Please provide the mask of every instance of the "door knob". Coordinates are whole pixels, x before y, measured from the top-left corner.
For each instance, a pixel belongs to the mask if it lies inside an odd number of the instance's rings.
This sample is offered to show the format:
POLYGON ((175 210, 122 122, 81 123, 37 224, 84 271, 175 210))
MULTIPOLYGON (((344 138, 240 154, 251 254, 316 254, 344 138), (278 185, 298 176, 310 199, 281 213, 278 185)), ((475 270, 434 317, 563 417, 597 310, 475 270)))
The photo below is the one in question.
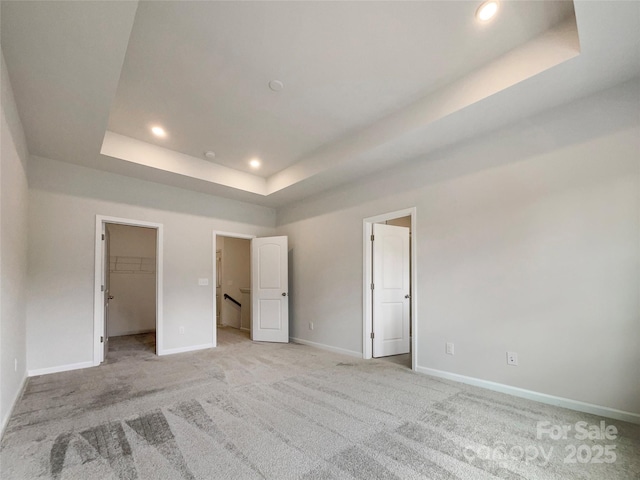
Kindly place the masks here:
POLYGON ((114 299, 114 296, 110 295, 108 297, 109 301, 110 300, 114 299))
POLYGON ((406 295, 405 296, 406 299, 410 299, 411 297, 412 296, 408 294, 406 295))
POLYGON ((283 292, 282 295, 284 297, 288 296, 287 295, 287 293, 283 292))

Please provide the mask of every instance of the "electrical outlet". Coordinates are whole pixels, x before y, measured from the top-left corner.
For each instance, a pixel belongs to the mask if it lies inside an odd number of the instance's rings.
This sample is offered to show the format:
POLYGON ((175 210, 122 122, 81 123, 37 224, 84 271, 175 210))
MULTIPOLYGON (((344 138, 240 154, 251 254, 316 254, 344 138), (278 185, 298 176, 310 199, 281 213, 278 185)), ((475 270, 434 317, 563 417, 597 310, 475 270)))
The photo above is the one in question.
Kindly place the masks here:
POLYGON ((454 355, 454 344, 450 342, 447 342, 446 345, 446 354, 453 355, 454 355))
POLYGON ((179 329, 179 334, 181 334, 181 335, 185 333, 184 327, 182 326, 180 326, 179 329))
POLYGON ((507 363, 508 365, 517 366, 518 364, 518 357, 516 352, 507 352, 507 363))
POLYGON ((201 286, 208 286, 209 282, 208 278, 199 278, 198 281, 198 285, 201 286))
POLYGON ((310 330, 314 330, 314 324, 311 320, 309 323, 309 328, 310 330))

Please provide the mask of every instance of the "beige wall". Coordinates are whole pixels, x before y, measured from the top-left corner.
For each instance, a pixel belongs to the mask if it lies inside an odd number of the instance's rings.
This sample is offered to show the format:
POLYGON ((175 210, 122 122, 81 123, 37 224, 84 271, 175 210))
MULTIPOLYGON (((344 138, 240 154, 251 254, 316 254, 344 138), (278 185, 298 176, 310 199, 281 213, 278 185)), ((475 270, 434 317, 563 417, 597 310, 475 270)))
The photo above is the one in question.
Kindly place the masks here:
POLYGON ((18 115, 3 56, 1 62, 1 81, 0 172, 0 364, 0 437, 8 419, 12 408, 21 390, 26 374, 26 340, 27 238, 28 188, 27 182, 26 167, 28 154, 20 119, 18 115))
POLYGON ((296 205, 278 212, 278 234, 289 235, 292 269, 291 336, 355 352, 362 352, 363 218, 415 206, 418 216, 413 230, 417 253, 417 367, 462 375, 640 414, 640 384, 638 380, 640 324, 640 133, 638 113, 640 90, 636 80, 428 157, 296 205), (520 365, 506 366, 506 350, 518 352, 520 365), (445 355, 445 342, 455 343, 455 356, 445 355), (309 320, 315 322, 314 331, 308 329, 309 320))
POLYGON ((384 223, 389 225, 400 226, 404 227, 411 228, 411 217, 409 216, 404 216, 406 217, 402 217, 386 221, 380 223, 384 223))
MULTIPOLYGON (((224 293, 228 294, 236 300, 241 303, 243 308, 249 308, 249 305, 242 304, 242 296, 239 288, 250 288, 251 271, 250 270, 250 240, 230 237, 222 237, 218 236, 221 240, 218 244, 222 251, 222 273, 221 278, 222 282, 221 303, 221 324, 231 326, 237 328, 241 328, 241 309, 228 300, 224 300, 224 293)), ((243 328, 249 327, 243 324, 243 328)))
POLYGON ((110 259, 110 295, 114 297, 109 303, 109 316, 107 324, 108 337, 156 331, 156 229, 114 224, 108 224, 110 259))

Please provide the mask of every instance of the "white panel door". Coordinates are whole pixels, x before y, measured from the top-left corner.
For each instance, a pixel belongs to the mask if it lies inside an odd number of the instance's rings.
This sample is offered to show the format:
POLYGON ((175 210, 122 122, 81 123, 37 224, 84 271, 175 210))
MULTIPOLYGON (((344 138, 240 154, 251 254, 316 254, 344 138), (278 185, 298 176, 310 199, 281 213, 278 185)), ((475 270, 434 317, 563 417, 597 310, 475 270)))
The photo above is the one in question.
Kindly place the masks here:
POLYGON ((286 235, 278 237, 254 238, 251 242, 251 272, 252 296, 251 339, 256 341, 289 343, 288 303, 288 244, 286 235))
POLYGON ((382 224, 373 224, 373 262, 372 266, 373 274, 373 357, 380 357, 408 353, 410 349, 410 253, 409 228, 382 224))

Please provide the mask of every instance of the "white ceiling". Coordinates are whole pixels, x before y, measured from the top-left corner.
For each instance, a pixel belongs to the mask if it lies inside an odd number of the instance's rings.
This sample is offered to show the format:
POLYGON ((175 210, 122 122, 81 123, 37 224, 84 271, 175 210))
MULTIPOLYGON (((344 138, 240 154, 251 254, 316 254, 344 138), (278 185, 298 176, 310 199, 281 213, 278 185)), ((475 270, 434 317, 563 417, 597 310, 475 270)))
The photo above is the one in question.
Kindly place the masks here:
POLYGON ((543 32, 574 12, 570 2, 530 2, 505 5, 501 14, 514 21, 495 23, 490 30, 474 22, 475 3, 450 2, 259 2, 146 2, 139 5, 109 122, 110 131, 200 158, 207 149, 216 151, 216 163, 251 172, 247 160, 260 155, 264 165, 256 174, 267 177, 297 162, 316 149, 377 120, 468 73, 543 32), (149 126, 157 123, 164 125, 171 135, 161 143, 150 133, 149 126), (277 94, 267 87, 271 79, 280 79, 286 88, 277 94), (469 33, 475 34, 471 43, 469 33))
POLYGON ((478 134, 512 121, 640 75, 640 2, 575 2, 560 1, 502 2, 497 18, 481 25, 472 16, 480 2, 18 2, 2 0, 2 46, 31 154, 37 155, 270 206, 280 206, 478 134), (159 123, 169 132, 166 139, 153 138, 148 128, 159 123), (264 161, 260 170, 252 171, 246 162, 255 155, 264 161), (269 80, 280 79, 286 87, 279 93, 267 88, 269 80), (217 152, 213 162, 202 157, 206 149, 217 152))

